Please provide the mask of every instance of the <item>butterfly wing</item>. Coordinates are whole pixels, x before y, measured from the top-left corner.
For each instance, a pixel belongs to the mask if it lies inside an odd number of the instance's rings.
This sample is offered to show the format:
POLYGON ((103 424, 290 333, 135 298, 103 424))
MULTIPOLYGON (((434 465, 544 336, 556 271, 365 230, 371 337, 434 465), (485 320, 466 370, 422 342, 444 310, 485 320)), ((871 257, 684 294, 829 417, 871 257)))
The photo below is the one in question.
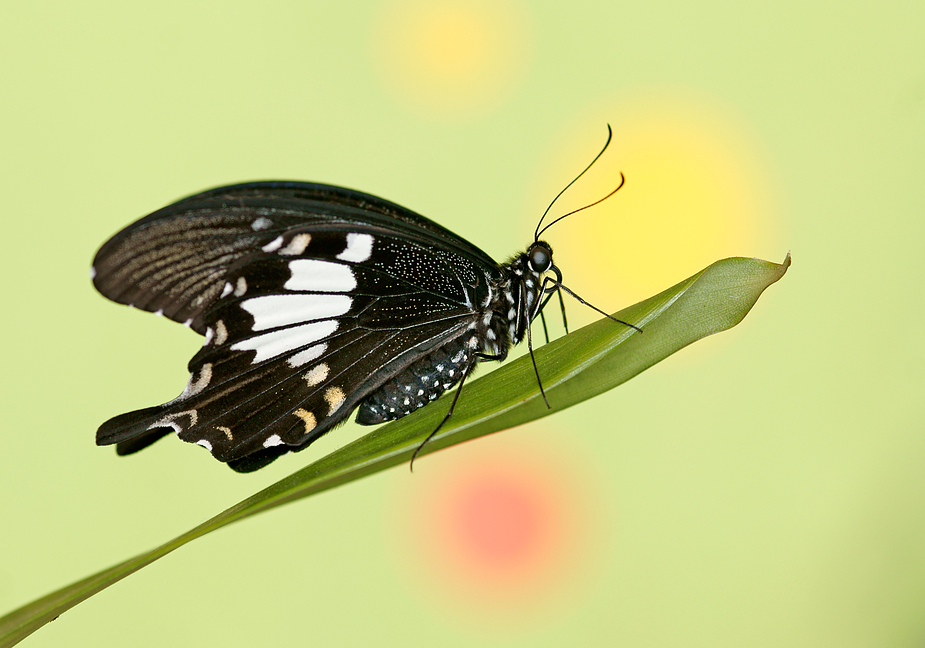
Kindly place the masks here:
POLYGON ((361 400, 411 363, 473 327, 489 281, 497 279, 497 265, 475 247, 423 217, 380 199, 343 189, 300 183, 254 183, 209 191, 156 212, 118 234, 97 254, 95 283, 106 296, 186 322, 206 335, 205 347, 189 362, 190 382, 180 397, 163 405, 125 414, 106 422, 97 433, 98 444, 116 443, 120 454, 135 452, 174 430, 181 439, 207 447, 216 458, 244 471, 258 468, 286 451, 303 448, 346 417, 361 400))

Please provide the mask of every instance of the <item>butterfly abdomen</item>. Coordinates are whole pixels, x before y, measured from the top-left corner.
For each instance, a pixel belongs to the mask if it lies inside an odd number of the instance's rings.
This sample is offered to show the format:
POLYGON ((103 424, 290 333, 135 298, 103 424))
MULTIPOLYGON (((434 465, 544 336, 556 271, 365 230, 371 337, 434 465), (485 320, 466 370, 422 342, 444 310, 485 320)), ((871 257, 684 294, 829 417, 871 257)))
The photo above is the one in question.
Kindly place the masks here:
POLYGON ((468 329, 465 334, 451 341, 415 363, 386 383, 360 403, 355 422, 364 425, 372 425, 400 418, 436 399, 456 384, 476 360, 476 351, 479 345, 479 338, 475 329, 468 329))

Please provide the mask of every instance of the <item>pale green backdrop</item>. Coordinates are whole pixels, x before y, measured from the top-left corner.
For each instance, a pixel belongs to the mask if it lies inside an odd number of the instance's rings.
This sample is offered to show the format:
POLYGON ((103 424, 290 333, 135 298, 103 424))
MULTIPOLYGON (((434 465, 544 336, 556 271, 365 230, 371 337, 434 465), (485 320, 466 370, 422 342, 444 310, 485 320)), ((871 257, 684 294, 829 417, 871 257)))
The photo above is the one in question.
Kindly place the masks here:
MULTIPOLYGON (((538 423, 424 458, 412 476, 402 467, 250 520, 192 544, 71 610, 27 640, 29 646, 301 645, 322 646, 922 646, 925 641, 925 351, 921 278, 925 272, 925 10, 919 2, 448 2, 5 2, 0 10, 1 321, 0 613, 174 536, 359 434, 352 424, 254 476, 235 475, 195 447, 170 438, 134 457, 94 446, 95 427, 112 415, 172 399, 186 383, 185 364, 202 341, 180 326, 106 302, 94 292, 86 274, 95 249, 119 227, 179 197, 220 183, 271 178, 318 180, 366 190, 428 214, 501 258, 526 246, 545 203, 598 151, 609 121, 616 139, 599 167, 567 197, 565 209, 602 196, 623 169, 628 186, 604 205, 549 231, 568 284, 611 312, 684 278, 721 256, 757 256, 779 262, 790 249, 794 266, 737 329, 690 348, 616 391, 538 423), (456 504, 487 484, 488 502, 509 501, 496 517, 453 519, 456 504), (529 514, 498 539, 511 511, 529 514)), ((570 303, 575 322, 593 319, 570 303)))

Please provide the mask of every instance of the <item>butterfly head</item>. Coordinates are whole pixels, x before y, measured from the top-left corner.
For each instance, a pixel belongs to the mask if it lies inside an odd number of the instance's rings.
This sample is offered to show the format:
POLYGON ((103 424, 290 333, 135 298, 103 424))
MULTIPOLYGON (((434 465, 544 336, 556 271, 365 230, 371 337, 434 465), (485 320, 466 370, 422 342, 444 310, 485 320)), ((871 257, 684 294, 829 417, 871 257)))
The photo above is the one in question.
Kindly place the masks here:
POLYGON ((530 322, 539 314, 542 297, 547 285, 545 278, 546 273, 553 272, 557 281, 561 280, 561 273, 552 261, 552 250, 550 245, 543 241, 534 241, 526 251, 516 256, 505 266, 508 277, 506 284, 502 289, 505 304, 499 310, 506 311, 506 315, 503 319, 507 329, 507 334, 512 344, 516 344, 524 339, 530 322))
POLYGON ((554 267, 552 263, 552 251, 550 246, 544 241, 535 241, 527 251, 527 255, 528 265, 532 271, 540 275, 554 267))

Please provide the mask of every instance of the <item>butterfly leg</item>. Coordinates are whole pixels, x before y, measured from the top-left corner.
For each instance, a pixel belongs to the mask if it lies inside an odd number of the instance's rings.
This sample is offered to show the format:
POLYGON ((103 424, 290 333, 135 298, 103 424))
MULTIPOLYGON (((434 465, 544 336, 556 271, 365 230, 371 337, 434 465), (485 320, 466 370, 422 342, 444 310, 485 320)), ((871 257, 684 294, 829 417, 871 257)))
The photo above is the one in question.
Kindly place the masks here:
MULTIPOLYGON (((477 363, 475 361, 467 367, 460 380, 447 413, 438 425, 415 450, 410 461, 409 468, 413 473, 413 463, 425 445, 433 438, 452 416, 466 379, 477 363)), ((479 360, 504 360, 507 354, 490 355, 476 352, 475 357, 479 360)))
MULTIPOLYGON (((545 295, 545 297, 537 309, 539 315, 544 326, 544 333, 546 330, 545 318, 543 312, 548 302, 552 297, 554 292, 558 294, 565 333, 568 334, 568 325, 564 302, 561 292, 561 274, 555 266, 551 266, 558 276, 556 280, 549 277, 544 278, 540 293, 545 295), (548 287, 550 283, 553 287, 548 287)), ((548 332, 546 338, 546 342, 549 343, 548 332)))
POLYGON ((541 306, 539 314, 543 328, 546 345, 550 342, 547 325, 543 311, 541 306))
MULTIPOLYGON (((537 299, 535 308, 526 313, 525 324, 528 345, 528 349, 534 369, 540 391, 547 408, 551 408, 544 390, 536 362, 532 342, 532 321, 540 314, 545 330, 545 320, 542 316, 542 311, 544 307, 551 295, 550 293, 545 300, 541 301, 537 299)), ((519 285, 520 295, 518 301, 518 308, 521 303, 527 304, 526 286, 522 283, 519 285)), ((546 287, 547 279, 545 279, 538 294, 543 295, 547 290, 546 287)), ((551 293, 557 289, 548 290, 551 293)), ((518 318, 521 315, 518 310, 518 318)))
MULTIPOLYGON (((573 291, 558 281, 547 278, 547 280, 554 284, 560 290, 564 291, 581 303, 591 308, 611 320, 624 325, 633 329, 639 333, 643 333, 642 329, 632 324, 616 318, 583 299, 573 291)), ((546 281, 544 280, 544 286, 546 281)))
POLYGON ((568 333, 568 325, 565 307, 564 303, 564 299, 562 296, 562 291, 558 289, 555 291, 558 296, 560 302, 560 306, 563 322, 564 329, 566 336, 568 333))
POLYGON ((532 344, 532 328, 529 320, 526 325, 527 333, 528 349, 534 369, 541 395, 548 409, 552 409, 550 405, 543 387, 541 379, 536 362, 532 344))
POLYGON ((555 273, 555 279, 548 276, 544 277, 540 290, 540 294, 546 296, 536 310, 542 315, 543 310, 551 298, 553 293, 559 293, 560 306, 562 314, 564 327, 567 335, 568 327, 564 304, 560 289, 562 278, 561 272, 557 266, 551 265, 548 271, 555 273), (552 287, 548 286, 552 283, 552 287))

